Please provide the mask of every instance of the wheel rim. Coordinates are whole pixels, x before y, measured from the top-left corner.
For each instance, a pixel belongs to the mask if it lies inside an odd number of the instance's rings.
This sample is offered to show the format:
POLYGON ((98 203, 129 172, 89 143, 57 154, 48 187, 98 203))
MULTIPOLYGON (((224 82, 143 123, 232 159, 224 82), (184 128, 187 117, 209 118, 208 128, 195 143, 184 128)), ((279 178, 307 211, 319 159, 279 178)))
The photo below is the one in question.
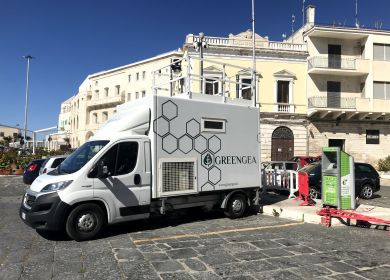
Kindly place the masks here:
POLYGON ((313 199, 317 199, 319 195, 318 191, 317 191, 314 189, 310 188, 309 193, 310 198, 313 199))
POLYGON ((366 198, 368 198, 372 196, 373 192, 371 187, 369 186, 364 186, 363 191, 363 196, 366 198))
POLYGON ((77 219, 77 228, 79 232, 89 232, 94 230, 97 224, 97 218, 95 214, 90 212, 86 212, 80 214, 77 219))
POLYGON ((239 199, 235 199, 232 204, 232 210, 236 213, 240 212, 242 210, 243 204, 241 200, 239 199))

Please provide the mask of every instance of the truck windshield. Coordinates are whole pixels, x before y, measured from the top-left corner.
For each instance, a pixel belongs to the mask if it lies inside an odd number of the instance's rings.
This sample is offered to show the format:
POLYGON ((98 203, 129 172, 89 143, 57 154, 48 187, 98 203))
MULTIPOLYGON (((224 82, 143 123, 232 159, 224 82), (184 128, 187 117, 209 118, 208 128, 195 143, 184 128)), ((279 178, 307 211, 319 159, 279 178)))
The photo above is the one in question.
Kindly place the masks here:
POLYGON ((109 141, 105 140, 100 140, 98 141, 93 141, 87 142, 82 145, 62 162, 59 166, 57 170, 59 174, 70 174, 75 172, 82 168, 85 164, 99 152, 109 141))

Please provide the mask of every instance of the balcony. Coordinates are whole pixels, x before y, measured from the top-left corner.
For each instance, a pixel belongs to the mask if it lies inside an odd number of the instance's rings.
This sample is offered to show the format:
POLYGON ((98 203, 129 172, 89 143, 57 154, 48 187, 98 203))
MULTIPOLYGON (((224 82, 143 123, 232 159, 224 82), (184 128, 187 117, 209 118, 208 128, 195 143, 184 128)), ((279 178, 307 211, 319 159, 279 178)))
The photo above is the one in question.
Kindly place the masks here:
POLYGON ((321 56, 315 56, 308 59, 308 73, 311 74, 341 75, 348 76, 360 76, 369 73, 369 61, 355 57, 343 57, 321 56))
MULTIPOLYGON (((228 37, 230 38, 222 37, 213 37, 205 36, 204 41, 210 46, 235 47, 252 48, 252 39, 243 38, 237 37, 228 37)), ((257 49, 268 49, 282 51, 288 51, 307 52, 307 48, 306 44, 298 44, 283 42, 276 42, 265 40, 256 40, 255 45, 257 49)), ((186 38, 186 44, 192 44, 200 41, 200 37, 196 35, 189 34, 186 38)))
POLYGON ((356 109, 356 98, 352 97, 340 97, 340 93, 329 93, 329 95, 321 96, 313 96, 308 98, 308 108, 323 108, 344 109, 356 109))
POLYGON ((120 95, 119 95, 111 97, 106 97, 98 99, 94 99, 94 98, 91 99, 86 101, 87 108, 90 110, 100 109, 111 108, 116 107, 116 106, 124 103, 125 101, 125 96, 126 95, 122 94, 120 95))

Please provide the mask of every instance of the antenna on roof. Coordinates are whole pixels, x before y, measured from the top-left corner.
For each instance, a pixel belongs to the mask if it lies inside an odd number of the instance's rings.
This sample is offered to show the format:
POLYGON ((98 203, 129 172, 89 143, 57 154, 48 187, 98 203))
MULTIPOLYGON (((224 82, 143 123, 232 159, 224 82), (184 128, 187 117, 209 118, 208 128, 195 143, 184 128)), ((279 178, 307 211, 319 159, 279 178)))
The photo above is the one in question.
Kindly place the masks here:
POLYGON ((355 0, 355 27, 358 28, 359 28, 358 13, 358 0, 355 0))
POLYGON ((304 12, 305 4, 305 0, 303 0, 302 3, 302 26, 306 25, 305 24, 305 17, 304 12))

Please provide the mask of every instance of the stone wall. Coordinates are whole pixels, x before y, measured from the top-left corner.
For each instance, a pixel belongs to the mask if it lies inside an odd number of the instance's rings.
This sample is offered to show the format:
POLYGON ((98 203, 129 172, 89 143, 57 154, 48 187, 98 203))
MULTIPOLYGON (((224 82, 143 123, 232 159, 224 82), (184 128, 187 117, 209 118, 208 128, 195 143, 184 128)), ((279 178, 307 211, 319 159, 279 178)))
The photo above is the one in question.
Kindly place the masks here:
POLYGON ((328 146, 329 139, 345 139, 345 151, 353 156, 356 162, 366 162, 371 164, 376 168, 378 160, 387 156, 390 155, 390 127, 387 123, 363 122, 344 122, 336 123, 336 121, 313 121, 309 126, 309 154, 320 154, 323 146, 324 147, 328 146), (366 144, 366 129, 375 130, 379 130, 380 134, 379 144, 366 144))

